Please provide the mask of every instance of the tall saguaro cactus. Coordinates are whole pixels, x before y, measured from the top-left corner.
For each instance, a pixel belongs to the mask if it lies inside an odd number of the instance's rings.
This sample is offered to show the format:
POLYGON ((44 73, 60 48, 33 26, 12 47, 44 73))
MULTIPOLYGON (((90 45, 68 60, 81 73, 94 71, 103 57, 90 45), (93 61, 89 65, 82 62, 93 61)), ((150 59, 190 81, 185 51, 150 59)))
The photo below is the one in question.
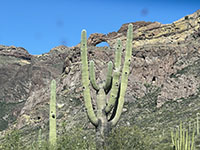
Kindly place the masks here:
POLYGON ((56 82, 57 81, 53 80, 51 82, 51 90, 50 105, 49 120, 49 141, 51 146, 55 146, 56 144, 56 82))
POLYGON ((127 34, 127 38, 125 55, 125 59, 122 71, 122 73, 120 72, 121 68, 121 64, 122 46, 120 38, 117 41, 115 55, 114 71, 113 68, 113 63, 110 61, 108 64, 108 70, 105 82, 101 83, 102 84, 97 84, 96 80, 95 75, 94 61, 90 61, 90 66, 88 67, 87 49, 87 45, 86 30, 82 30, 81 39, 81 52, 82 70, 81 68, 82 74, 82 79, 84 99, 88 117, 91 123, 96 127, 97 139, 97 148, 102 150, 105 145, 105 139, 109 132, 111 128, 115 126, 119 120, 123 109, 125 93, 127 88, 128 81, 128 77, 130 72, 130 67, 132 52, 133 27, 133 26, 133 25, 129 23, 127 34), (97 98, 96 102, 97 106, 97 111, 95 115, 95 113, 92 104, 90 92, 90 86, 89 88, 90 82, 94 89, 97 93, 97 98), (106 100, 106 96, 110 91, 110 96, 108 100, 106 100), (120 74, 121 76, 121 82, 120 79, 120 74), (116 109, 113 111, 114 107, 116 109))

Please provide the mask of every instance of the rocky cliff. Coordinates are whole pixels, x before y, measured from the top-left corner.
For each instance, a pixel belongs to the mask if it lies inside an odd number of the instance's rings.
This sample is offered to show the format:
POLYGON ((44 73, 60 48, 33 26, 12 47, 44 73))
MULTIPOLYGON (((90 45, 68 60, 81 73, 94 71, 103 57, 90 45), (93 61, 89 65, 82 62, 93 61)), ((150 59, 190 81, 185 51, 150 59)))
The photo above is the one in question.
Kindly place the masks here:
MULTIPOLYGON (((163 24, 156 22, 136 22, 132 23, 134 28, 133 51, 129 80, 128 89, 126 93, 124 110, 119 125, 137 125, 144 131, 158 137, 170 127, 177 125, 180 120, 184 121, 189 118, 194 118, 200 107, 199 97, 200 93, 199 89, 200 85, 200 9, 193 14, 184 17, 170 24, 163 24)), ((48 53, 40 55, 30 55, 27 50, 21 47, 9 46, 0 46, 0 122, 0 129, 3 136, 5 129, 16 127, 25 131, 34 131, 40 127, 45 128, 48 126, 48 114, 50 93, 49 88, 51 79, 56 79, 57 83, 57 90, 58 112, 57 110, 58 128, 64 121, 69 129, 77 124, 84 126, 85 129, 93 128, 88 121, 83 103, 80 66, 80 45, 73 47, 59 46, 54 48, 48 53)), ((123 49, 125 49, 126 33, 128 24, 124 24, 117 32, 113 32, 106 34, 95 33, 90 35, 88 39, 88 58, 94 60, 96 68, 97 82, 105 78, 108 61, 113 61, 114 55, 114 49, 117 38, 121 38, 123 45, 123 49), (107 42, 110 47, 95 47, 102 42, 107 42)), ((95 100, 95 94, 91 95, 95 100)))

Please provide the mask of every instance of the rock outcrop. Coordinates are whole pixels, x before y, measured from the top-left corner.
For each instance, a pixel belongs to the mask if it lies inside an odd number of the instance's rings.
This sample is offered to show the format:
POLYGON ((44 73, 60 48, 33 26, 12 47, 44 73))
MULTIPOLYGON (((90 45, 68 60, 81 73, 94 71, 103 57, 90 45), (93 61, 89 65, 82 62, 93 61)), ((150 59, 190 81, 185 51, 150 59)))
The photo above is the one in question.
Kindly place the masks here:
POLYGON ((56 50, 50 52, 46 54, 34 56, 29 54, 24 48, 11 46, 0 46, 0 105, 1 110, 0 117, 0 130, 7 128, 9 124, 16 120, 23 107, 25 103, 29 101, 36 91, 42 91, 45 87, 49 85, 51 79, 58 77, 62 72, 64 62, 66 54, 56 50))
MULTIPOLYGON (((200 9, 193 14, 184 17, 179 20, 174 22, 171 24, 162 24, 158 22, 146 22, 142 21, 131 23, 133 24, 134 34, 134 47, 142 46, 147 45, 159 44, 163 45, 165 44, 169 45, 172 44, 176 44, 178 45, 183 43, 188 40, 190 41, 192 38, 196 38, 191 36, 191 34, 195 33, 198 35, 200 31, 199 25, 200 23, 200 19, 199 15, 200 13, 200 9)), ((90 35, 88 39, 88 44, 92 46, 96 46, 98 44, 102 42, 107 42, 111 48, 112 47, 113 47, 117 38, 119 38, 123 40, 125 46, 126 34, 128 26, 128 23, 123 25, 122 26, 117 32, 113 32, 106 34, 101 34, 95 33, 90 35)))
MULTIPOLYGON (((142 111, 152 112, 152 113, 166 107, 169 102, 175 102, 180 103, 184 100, 193 97, 198 97, 200 84, 200 15, 200 9, 193 14, 186 16, 179 20, 170 24, 163 24, 156 22, 138 22, 132 23, 134 27, 133 52, 131 67, 131 73, 129 77, 129 82, 126 97, 125 115, 129 116, 121 120, 121 124, 132 124, 129 120, 133 120, 137 125, 145 113, 138 113, 142 111), (144 103, 138 101, 144 99, 144 103)), ((11 46, 0 46, 0 107, 2 110, 0 116, 0 130, 4 130, 16 120, 15 126, 19 128, 34 128, 47 125, 48 119, 49 89, 50 82, 53 78, 57 80, 58 116, 58 125, 64 120, 68 123, 69 128, 76 124, 82 124, 87 128, 92 127, 84 124, 87 122, 87 117, 84 111, 81 81, 81 74, 80 69, 81 65, 80 56, 80 43, 77 46, 69 48, 64 46, 55 47, 48 53, 41 55, 31 55, 23 48, 11 46), (7 106, 2 109, 1 106, 7 106)), ((117 38, 121 38, 125 50, 126 34, 128 24, 124 24, 117 32, 112 32, 107 34, 93 33, 88 39, 88 53, 89 58, 94 60, 96 68, 97 81, 104 80, 107 68, 107 62, 114 59, 114 49, 117 38), (94 47, 101 42, 107 42, 110 47, 94 47)), ((92 94, 93 100, 96 96, 92 94)))

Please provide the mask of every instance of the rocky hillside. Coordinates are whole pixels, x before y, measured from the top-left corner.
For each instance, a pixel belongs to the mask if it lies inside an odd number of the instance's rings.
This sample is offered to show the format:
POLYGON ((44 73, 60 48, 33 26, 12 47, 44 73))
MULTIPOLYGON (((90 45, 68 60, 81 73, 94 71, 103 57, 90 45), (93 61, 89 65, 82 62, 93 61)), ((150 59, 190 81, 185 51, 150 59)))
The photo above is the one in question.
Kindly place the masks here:
MULTIPOLYGON (((169 128, 172 128, 179 124, 180 120, 186 122, 195 118, 196 113, 200 112, 200 103, 199 99, 200 95, 200 9, 193 14, 184 17, 170 24, 163 24, 156 22, 145 22, 141 21, 132 23, 134 28, 133 53, 128 88, 126 93, 124 110, 119 125, 127 125, 125 126, 137 125, 144 132, 155 137, 151 140, 155 145, 163 142, 159 140, 164 133, 169 134, 169 128)), ((57 83, 58 130, 63 123, 67 124, 66 128, 69 129, 77 125, 82 125, 87 131, 94 128, 88 121, 83 103, 83 99, 81 82, 80 61, 80 45, 73 47, 59 46, 54 48, 48 53, 40 55, 30 55, 27 50, 21 47, 9 46, 0 45, 0 129, 2 137, 7 130, 15 127, 22 130, 27 133, 27 138, 41 127, 47 130, 48 124, 49 101, 50 95, 49 87, 51 79, 56 79, 57 83)), ((117 32, 112 32, 107 34, 93 33, 88 39, 88 58, 94 60, 96 68, 97 81, 102 81, 105 77, 108 61, 113 61, 114 57, 114 49, 117 38, 121 38, 123 45, 123 49, 125 49, 126 33, 128 24, 124 24, 117 32), (107 42, 110 47, 95 47, 102 42, 107 42)), ((94 91, 92 93, 93 100, 95 98, 94 91)))

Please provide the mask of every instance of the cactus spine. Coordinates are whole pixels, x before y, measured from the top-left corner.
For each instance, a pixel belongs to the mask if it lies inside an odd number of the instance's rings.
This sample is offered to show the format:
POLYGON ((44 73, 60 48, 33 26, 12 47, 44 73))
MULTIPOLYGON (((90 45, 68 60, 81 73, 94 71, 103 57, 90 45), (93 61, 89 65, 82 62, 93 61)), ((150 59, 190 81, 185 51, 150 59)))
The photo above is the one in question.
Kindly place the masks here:
POLYGON ((56 82, 57 81, 53 80, 51 82, 51 90, 50 105, 49 120, 49 139, 50 145, 55 146, 56 144, 56 137, 57 139, 56 134, 56 82))
MULTIPOLYGON (((128 82, 128 78, 130 71, 130 65, 132 53, 133 26, 132 24, 129 24, 127 34, 127 39, 125 55, 125 59, 122 71, 121 84, 120 82, 120 78, 122 47, 121 40, 118 38, 116 48, 115 54, 115 58, 114 71, 113 68, 113 63, 110 61, 108 64, 108 70, 105 82, 98 84, 96 82, 95 72, 94 61, 90 61, 89 68, 89 73, 88 70, 87 47, 86 30, 82 30, 81 37, 81 57, 82 65, 81 69, 82 73, 82 80, 84 99, 88 117, 91 123, 96 127, 97 131, 97 141, 103 141, 106 135, 112 127, 116 125, 121 115, 124 103, 125 92, 126 92, 128 82), (97 113, 94 112, 92 105, 89 84, 90 86, 90 82, 94 90, 97 92, 97 98, 96 102, 97 106, 97 113), (110 118, 108 118, 108 114, 113 110, 114 106, 116 106, 116 110, 114 110, 110 118), (106 99, 106 95, 110 92, 110 96, 108 102, 106 99)), ((104 148, 100 145, 96 147, 100 148, 98 149, 104 148)))

